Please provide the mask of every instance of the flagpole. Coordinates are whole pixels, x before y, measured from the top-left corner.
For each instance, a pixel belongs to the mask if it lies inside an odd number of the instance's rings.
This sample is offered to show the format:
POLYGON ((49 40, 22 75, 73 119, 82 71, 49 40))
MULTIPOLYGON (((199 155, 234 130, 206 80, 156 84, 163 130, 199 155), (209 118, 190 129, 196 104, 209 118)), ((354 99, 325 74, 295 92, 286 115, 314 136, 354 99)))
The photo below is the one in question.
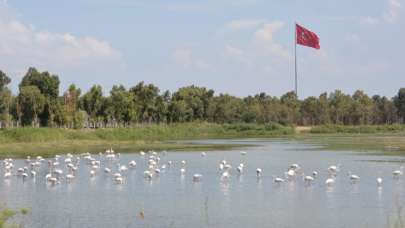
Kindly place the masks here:
POLYGON ((294 31, 295 29, 295 38, 294 42, 295 52, 295 93, 298 98, 298 93, 297 89, 298 91, 297 76, 297 30, 296 28, 297 24, 295 21, 294 31))

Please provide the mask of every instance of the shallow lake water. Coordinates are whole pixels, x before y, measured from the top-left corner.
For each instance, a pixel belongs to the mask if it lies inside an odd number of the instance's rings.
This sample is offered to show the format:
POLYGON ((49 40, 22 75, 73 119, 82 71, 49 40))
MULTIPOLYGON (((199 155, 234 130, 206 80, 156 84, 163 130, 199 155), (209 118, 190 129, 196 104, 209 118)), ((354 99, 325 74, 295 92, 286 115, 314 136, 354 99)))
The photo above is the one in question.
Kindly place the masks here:
MULTIPOLYGON (((176 152, 158 153, 161 159, 160 165, 173 160, 173 165, 151 180, 145 180, 143 173, 147 166, 148 154, 143 157, 138 154, 121 154, 120 163, 125 164, 132 160, 137 161, 137 166, 123 173, 125 183, 116 185, 111 176, 103 172, 104 167, 109 166, 116 167, 116 163, 110 164, 102 159, 101 168, 92 179, 89 174, 90 168, 83 159, 80 162, 76 178, 69 184, 64 180, 54 186, 46 183, 45 176, 48 172, 46 161, 39 169, 35 179, 28 177, 24 182, 21 177, 13 176, 9 179, 4 179, 3 162, 0 166, 0 202, 12 208, 29 208, 30 212, 25 217, 19 217, 16 221, 26 227, 50 228, 65 227, 196 227, 232 227, 236 228, 255 227, 391 227, 400 219, 398 215, 405 202, 405 191, 404 176, 396 180, 391 176, 393 171, 399 169, 400 163, 389 162, 401 158, 380 156, 364 153, 360 155, 351 151, 327 151, 299 141, 283 139, 259 140, 233 140, 195 141, 199 143, 232 143, 253 144, 259 146, 220 151, 209 151, 204 158, 200 152, 176 152), (310 186, 305 184, 300 174, 294 180, 278 184, 273 181, 274 176, 283 177, 288 166, 293 163, 299 163, 302 173, 311 174, 315 169, 320 174, 310 186), (341 169, 336 178, 336 183, 329 187, 324 184, 328 175, 327 168, 335 164, 342 164, 341 169), (230 178, 226 180, 221 179, 219 164, 225 158, 232 166, 230 178), (347 176, 349 171, 360 176, 361 180, 353 185, 347 176), (235 169, 239 163, 245 163, 243 175, 238 175, 235 169), (187 161, 185 176, 180 175, 181 160, 187 161), (196 172, 203 175, 201 182, 193 182, 193 176, 196 172), (256 168, 263 170, 261 179, 256 178, 256 168), (378 187, 376 181, 377 176, 384 179, 382 186, 378 187), (246 155, 241 155, 240 150, 247 151, 246 155), (144 218, 140 215, 142 211, 144 218)), ((26 165, 24 160, 15 160, 15 170, 26 165)), ((100 159, 99 155, 94 155, 95 159, 100 159)), ((65 166, 61 157, 61 167, 65 166)))

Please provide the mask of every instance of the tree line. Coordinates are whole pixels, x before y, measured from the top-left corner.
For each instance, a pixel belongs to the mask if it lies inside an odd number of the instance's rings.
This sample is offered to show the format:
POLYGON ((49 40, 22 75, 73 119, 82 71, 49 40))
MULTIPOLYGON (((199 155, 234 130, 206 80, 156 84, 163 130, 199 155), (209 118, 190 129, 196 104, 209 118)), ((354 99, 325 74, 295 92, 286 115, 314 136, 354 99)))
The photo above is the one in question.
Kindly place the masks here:
POLYGON ((352 125, 405 123, 405 88, 401 88, 395 96, 391 98, 375 95, 371 97, 359 89, 352 94, 346 94, 339 90, 329 93, 323 93, 317 97, 312 96, 299 100, 294 92, 288 92, 280 97, 273 96, 263 93, 241 98, 226 94, 216 94, 213 90, 193 85, 181 88, 174 92, 162 91, 155 85, 142 82, 128 89, 122 85, 114 85, 106 96, 101 86, 97 85, 92 86, 89 91, 82 93, 81 89, 73 84, 61 95, 59 90, 60 82, 59 77, 46 71, 41 72, 34 68, 29 68, 19 84, 19 93, 15 96, 8 87, 12 80, 4 72, 0 71, 0 128, 28 126, 37 127, 93 128, 116 127, 131 127, 141 123, 173 123, 199 121, 204 121, 216 123, 278 123, 284 125, 311 125, 334 124, 352 125))

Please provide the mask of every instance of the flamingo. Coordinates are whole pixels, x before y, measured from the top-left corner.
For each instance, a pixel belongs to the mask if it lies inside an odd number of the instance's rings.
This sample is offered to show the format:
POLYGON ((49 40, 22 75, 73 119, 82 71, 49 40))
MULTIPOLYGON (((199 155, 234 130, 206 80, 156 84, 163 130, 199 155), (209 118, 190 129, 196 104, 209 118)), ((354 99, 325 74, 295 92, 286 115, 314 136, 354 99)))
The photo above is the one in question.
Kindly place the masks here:
POLYGON ((296 171, 293 169, 289 169, 286 173, 287 178, 290 179, 294 178, 296 175, 296 171))
POLYGON ((133 160, 129 162, 129 166, 131 167, 135 167, 136 166, 136 162, 133 160))
POLYGON ((335 183, 335 179, 331 178, 328 178, 325 182, 325 183, 327 186, 331 186, 335 183))
POLYGON ((312 175, 314 178, 318 176, 318 172, 317 171, 313 171, 312 174, 312 175))
POLYGON ((262 173, 262 169, 261 168, 257 168, 256 171, 256 173, 257 177, 261 177, 262 173))
POLYGON ((148 170, 144 171, 144 177, 147 179, 152 179, 153 175, 153 173, 148 170))
POLYGON ((106 173, 110 173, 111 171, 111 169, 107 167, 105 168, 104 169, 105 174, 106 173))
POLYGON ((355 183, 360 180, 360 177, 357 175, 353 174, 349 174, 349 177, 352 183, 355 183))
POLYGON ((393 171, 393 174, 394 178, 398 178, 399 176, 403 175, 403 167, 401 166, 399 170, 397 170, 393 171))
POLYGON ((193 180, 194 182, 198 182, 201 181, 202 177, 202 175, 200 174, 194 174, 193 176, 193 180))
POLYGON ((224 179, 228 179, 230 176, 228 171, 226 171, 222 173, 221 178, 224 179))
POLYGON ((304 177, 304 181, 307 183, 310 183, 316 179, 312 176, 308 176, 310 175, 304 177))
POLYGON ((6 178, 6 179, 11 177, 12 175, 13 174, 9 171, 7 171, 6 173, 5 171, 4 178, 6 178))
POLYGON ((66 176, 66 180, 69 182, 75 178, 76 177, 72 174, 67 174, 66 176))
POLYGON ((383 181, 384 180, 380 177, 378 177, 377 180, 377 185, 380 186, 382 185, 383 181))
POLYGON ((285 180, 281 178, 277 177, 275 179, 274 177, 274 182, 277 183, 281 183, 285 182, 285 180))

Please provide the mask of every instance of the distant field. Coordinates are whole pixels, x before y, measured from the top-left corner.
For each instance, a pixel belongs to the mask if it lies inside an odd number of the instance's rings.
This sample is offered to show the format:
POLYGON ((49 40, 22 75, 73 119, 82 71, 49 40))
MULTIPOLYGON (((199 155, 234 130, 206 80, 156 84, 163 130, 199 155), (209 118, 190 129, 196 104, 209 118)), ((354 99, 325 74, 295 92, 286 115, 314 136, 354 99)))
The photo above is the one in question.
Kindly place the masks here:
POLYGON ((225 124, 195 123, 183 123, 185 124, 161 125, 141 125, 135 128, 99 129, 76 130, 52 128, 30 128, 4 129, 0 130, 0 157, 23 157, 29 155, 35 155, 50 156, 59 153, 70 152, 74 153, 91 152, 100 152, 107 148, 112 147, 116 148, 122 151, 157 150, 165 150, 172 149, 179 150, 186 149, 190 150, 217 149, 223 149, 238 145, 202 145, 182 143, 167 142, 171 140, 202 139, 227 138, 268 137, 286 135, 292 135, 294 131, 292 127, 286 127, 275 124, 264 125, 250 124, 225 124))
POLYGON ((9 157, 23 157, 30 155, 52 156, 59 153, 66 153, 101 152, 107 148, 112 147, 122 152, 134 152, 142 150, 196 150, 225 149, 239 145, 206 145, 174 142, 177 140, 202 139, 250 138, 291 137, 311 143, 316 143, 324 146, 328 149, 339 150, 371 151, 387 154, 405 154, 405 125, 349 126, 337 125, 288 127, 276 124, 261 125, 257 124, 217 124, 198 122, 199 123, 165 124, 159 125, 155 124, 147 125, 140 125, 134 128, 98 129, 87 129, 79 130, 52 128, 34 128, 0 129, 0 158, 9 157))

